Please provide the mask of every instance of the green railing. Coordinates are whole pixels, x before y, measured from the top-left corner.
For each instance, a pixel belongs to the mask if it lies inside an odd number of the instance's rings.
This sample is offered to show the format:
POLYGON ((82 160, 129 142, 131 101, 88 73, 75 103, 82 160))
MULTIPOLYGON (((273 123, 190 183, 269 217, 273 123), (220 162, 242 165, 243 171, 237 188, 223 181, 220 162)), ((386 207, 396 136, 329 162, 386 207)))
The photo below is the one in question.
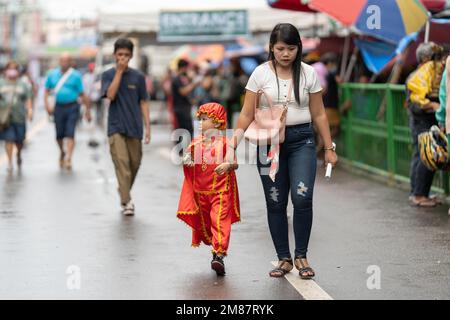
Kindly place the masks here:
MULTIPOLYGON (((340 86, 342 102, 351 100, 351 108, 342 116, 341 133, 338 139, 338 153, 350 165, 385 177, 389 183, 404 182, 409 182, 410 163, 412 152, 412 146, 407 111, 404 107, 405 89, 404 85, 380 84, 368 84, 346 83, 340 86)), ((435 176, 433 187, 433 191, 449 193, 449 174, 438 171, 435 176)))

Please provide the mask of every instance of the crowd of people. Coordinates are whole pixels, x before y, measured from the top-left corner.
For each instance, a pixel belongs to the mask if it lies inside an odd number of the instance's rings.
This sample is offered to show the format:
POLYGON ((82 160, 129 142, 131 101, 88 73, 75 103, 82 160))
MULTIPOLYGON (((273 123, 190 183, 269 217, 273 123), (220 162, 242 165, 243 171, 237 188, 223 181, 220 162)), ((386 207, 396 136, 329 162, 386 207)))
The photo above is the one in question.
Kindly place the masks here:
MULTIPOLYGON (((199 66, 180 58, 175 72, 169 71, 160 83, 174 129, 184 129, 188 147, 182 151, 185 179, 177 217, 188 223, 193 230, 193 245, 197 246, 202 242, 213 247, 211 266, 220 276, 226 274, 223 260, 227 253, 232 223, 241 220, 236 177, 236 149, 249 127, 260 125, 255 106, 283 106, 284 110, 280 117, 280 144, 258 144, 258 169, 265 198, 270 232, 279 261, 277 267, 269 272, 271 277, 282 277, 296 266, 302 279, 311 279, 316 274, 308 263, 307 254, 313 215, 313 197, 318 153, 326 164, 336 165, 337 159, 333 139, 338 135, 341 115, 338 86, 341 80, 337 73, 339 59, 336 54, 326 53, 312 66, 303 62, 301 39, 297 29, 292 24, 277 24, 270 37, 270 49, 268 61, 261 64, 249 75, 244 72, 238 59, 231 59, 228 65, 221 64, 214 66, 209 62, 199 66), (294 228, 295 248, 293 260, 289 247, 287 215, 287 207, 289 195, 294 207, 294 228), (210 128, 220 132, 228 128, 234 129, 232 138, 213 139, 207 132, 210 128), (194 139, 193 115, 194 105, 198 111, 196 115, 200 123, 199 136, 194 139), (194 150, 200 147, 202 157, 196 159, 194 150), (221 149, 222 159, 218 159, 216 151, 221 149), (262 91, 267 101, 258 98, 262 91), (212 163, 205 160, 209 157, 216 159, 212 163)), ((134 54, 134 44, 128 39, 122 38, 115 41, 114 52, 115 65, 98 76, 94 73, 96 66, 90 63, 84 76, 75 69, 70 55, 64 54, 60 58, 58 67, 48 72, 45 83, 44 105, 48 115, 53 117, 59 154, 58 161, 62 169, 71 170, 77 125, 83 104, 86 121, 92 121, 91 108, 95 106, 97 122, 102 122, 104 114, 102 99, 108 102, 107 133, 110 153, 117 177, 121 209, 124 215, 131 216, 136 212, 131 193, 142 159, 142 143, 150 144, 151 136, 149 110, 150 89, 148 78, 145 74, 128 66, 134 54)), ((448 76, 450 59, 443 54, 442 48, 433 43, 425 43, 417 49, 418 69, 406 80, 407 101, 414 152, 411 164, 411 203, 421 207, 431 207, 438 204, 438 199, 429 196, 434 173, 424 162, 420 148, 420 134, 429 132, 433 125, 439 124, 449 139, 450 113, 448 76)), ((10 61, 6 66, 0 85, 0 139, 5 141, 9 172, 13 170, 13 147, 17 148, 17 167, 22 165, 22 150, 26 136, 26 121, 33 119, 33 101, 36 95, 36 86, 15 61, 10 61)), ((446 165, 449 158, 446 148, 446 165)))
POLYGON ((229 65, 225 67, 223 63, 216 66, 207 61, 201 65, 193 64, 186 60, 180 59, 177 64, 177 70, 173 72, 169 70, 167 75, 162 83, 169 110, 171 114, 172 124, 174 128, 187 130, 192 136, 193 132, 192 122, 193 123, 191 108, 209 102, 216 102, 221 104, 227 109, 227 117, 228 128, 231 128, 233 123, 233 116, 240 112, 243 97, 248 76, 243 70, 238 58, 230 59, 229 65))

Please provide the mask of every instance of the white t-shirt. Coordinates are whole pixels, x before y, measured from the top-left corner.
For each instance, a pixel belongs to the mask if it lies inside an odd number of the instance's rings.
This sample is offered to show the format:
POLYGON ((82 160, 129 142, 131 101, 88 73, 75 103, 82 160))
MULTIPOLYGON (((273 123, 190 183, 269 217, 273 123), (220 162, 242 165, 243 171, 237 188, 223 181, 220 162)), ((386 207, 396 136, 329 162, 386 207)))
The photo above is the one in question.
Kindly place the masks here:
MULTIPOLYGON (((312 121, 309 107, 309 94, 320 92, 322 88, 316 72, 313 67, 302 62, 301 67, 300 86, 299 90, 300 96, 300 105, 296 102, 293 88, 288 104, 288 110, 286 118, 286 124, 287 126, 309 123, 312 121)), ((267 62, 257 67, 251 75, 247 84, 246 89, 255 93, 262 89, 271 99, 273 104, 283 104, 287 99, 292 80, 284 80, 279 78, 279 93, 278 93, 276 76, 274 71, 270 67, 271 62, 267 62)), ((260 103, 260 108, 268 104, 262 96, 260 103)))

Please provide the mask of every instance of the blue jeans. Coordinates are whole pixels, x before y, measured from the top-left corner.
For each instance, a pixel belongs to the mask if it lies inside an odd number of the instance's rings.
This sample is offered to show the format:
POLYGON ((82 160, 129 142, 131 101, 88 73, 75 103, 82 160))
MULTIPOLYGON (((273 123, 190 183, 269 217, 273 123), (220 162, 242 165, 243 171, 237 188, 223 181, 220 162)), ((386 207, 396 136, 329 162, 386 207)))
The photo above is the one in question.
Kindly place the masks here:
POLYGON ((258 167, 265 195, 270 233, 279 259, 291 258, 289 246, 287 210, 289 191, 294 208, 293 224, 295 239, 295 257, 306 257, 308 249, 313 217, 313 195, 317 163, 313 125, 309 123, 295 126, 286 127, 285 141, 280 147, 279 169, 274 183, 268 175, 268 169, 270 165, 267 161, 267 147, 258 146, 258 167))

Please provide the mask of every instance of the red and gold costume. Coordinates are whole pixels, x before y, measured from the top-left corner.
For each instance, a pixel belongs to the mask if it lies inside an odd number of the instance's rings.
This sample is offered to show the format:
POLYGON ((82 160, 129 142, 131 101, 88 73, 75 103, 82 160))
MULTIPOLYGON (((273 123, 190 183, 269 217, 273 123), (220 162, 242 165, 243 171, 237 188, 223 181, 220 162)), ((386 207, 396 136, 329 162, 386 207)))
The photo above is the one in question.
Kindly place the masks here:
MULTIPOLYGON (((227 145, 227 137, 219 136, 208 141, 202 136, 193 140, 186 152, 192 161, 191 165, 184 164, 183 169, 185 177, 178 208, 177 217, 189 225, 192 229, 192 246, 198 246, 202 243, 213 246, 213 253, 226 255, 230 239, 231 225, 236 222, 240 221, 240 210, 238 190, 236 176, 234 171, 230 171, 221 175, 215 173, 216 167, 224 161, 227 145)), ((212 103, 200 107, 199 114, 206 114, 216 122, 221 124, 221 130, 226 123, 226 114, 221 105, 212 103)))

